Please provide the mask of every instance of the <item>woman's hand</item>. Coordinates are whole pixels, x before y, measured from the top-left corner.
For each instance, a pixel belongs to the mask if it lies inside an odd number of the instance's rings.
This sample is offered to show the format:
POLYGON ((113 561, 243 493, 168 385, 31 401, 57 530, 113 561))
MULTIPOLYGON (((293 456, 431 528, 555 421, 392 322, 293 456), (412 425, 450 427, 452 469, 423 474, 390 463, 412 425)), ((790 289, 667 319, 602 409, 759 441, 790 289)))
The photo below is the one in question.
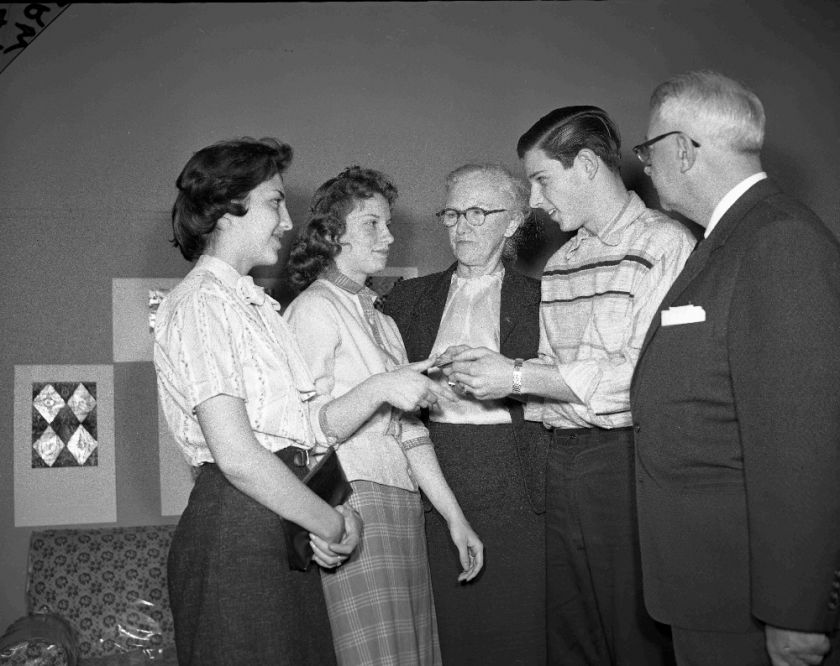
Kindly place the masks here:
POLYGON ((423 361, 401 366, 389 372, 379 374, 374 376, 378 384, 382 401, 390 404, 397 408, 410 413, 418 408, 426 408, 436 403, 441 399, 453 401, 458 399, 454 392, 447 386, 439 384, 423 374, 427 370, 434 365, 435 357, 423 361))
POLYGON ((327 569, 332 569, 337 567, 347 560, 361 541, 363 522, 357 511, 348 505, 340 505, 334 508, 342 515, 344 522, 344 531, 340 543, 330 543, 314 534, 310 533, 310 544, 313 550, 313 560, 320 566, 327 569))
POLYGON ((458 582, 468 582, 475 578, 483 567, 484 553, 484 545, 465 519, 464 519, 455 521, 449 525, 452 540, 458 550, 462 571, 458 577, 458 582))

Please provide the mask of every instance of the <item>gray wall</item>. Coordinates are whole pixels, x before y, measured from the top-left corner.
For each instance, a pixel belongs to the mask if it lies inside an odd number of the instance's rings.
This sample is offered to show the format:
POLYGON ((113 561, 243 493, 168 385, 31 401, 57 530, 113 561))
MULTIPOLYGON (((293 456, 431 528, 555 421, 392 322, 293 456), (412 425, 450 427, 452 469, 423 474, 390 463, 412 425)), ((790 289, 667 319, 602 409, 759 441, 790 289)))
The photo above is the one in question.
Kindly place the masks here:
MULTIPOLYGON (((597 104, 611 112, 630 147, 645 136, 648 93, 664 77, 690 68, 716 68, 745 81, 763 98, 769 119, 765 167, 790 191, 835 225, 840 207, 837 160, 840 5, 832 1, 739 0, 659 3, 642 2, 278 4, 180 4, 72 5, 0 75, 0 292, 3 306, 0 357, 0 569, 0 631, 24 610, 25 561, 30 528, 14 528, 12 481, 12 389, 14 364, 111 364, 111 280, 115 277, 181 277, 189 267, 167 242, 174 179, 190 154, 221 137, 275 135, 294 145, 297 155, 287 179, 292 217, 301 224, 311 190, 346 165, 359 163, 388 171, 401 189, 394 226, 397 241, 391 264, 419 266, 421 274, 445 267, 451 261, 444 233, 433 224, 444 173, 467 160, 497 160, 518 168, 513 145, 523 130, 552 107, 570 104, 597 104)), ((172 522, 160 516, 154 372, 149 362, 115 365, 118 523, 124 525, 172 522)), ((631 155, 625 159, 624 177, 653 205, 657 202, 631 155)), ((549 233, 547 249, 556 246, 557 235, 549 233)))

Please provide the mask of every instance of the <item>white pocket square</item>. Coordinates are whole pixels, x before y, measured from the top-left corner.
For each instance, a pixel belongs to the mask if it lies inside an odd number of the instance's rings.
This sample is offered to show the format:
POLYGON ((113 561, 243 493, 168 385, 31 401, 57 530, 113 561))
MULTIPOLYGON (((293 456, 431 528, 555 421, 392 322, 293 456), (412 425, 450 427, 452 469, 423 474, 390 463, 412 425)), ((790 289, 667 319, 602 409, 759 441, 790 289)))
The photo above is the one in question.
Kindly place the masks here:
POLYGON ((669 326, 702 322, 706 320, 706 315, 705 311, 702 307, 689 304, 690 305, 675 306, 661 312, 661 326, 669 326))

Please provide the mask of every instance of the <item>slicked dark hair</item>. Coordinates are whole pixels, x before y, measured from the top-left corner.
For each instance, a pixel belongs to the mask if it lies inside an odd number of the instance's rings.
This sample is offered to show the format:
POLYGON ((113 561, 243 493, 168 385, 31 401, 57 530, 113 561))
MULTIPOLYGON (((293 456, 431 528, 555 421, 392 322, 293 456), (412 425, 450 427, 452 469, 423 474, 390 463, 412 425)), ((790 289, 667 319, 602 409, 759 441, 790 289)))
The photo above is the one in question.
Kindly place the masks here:
POLYGON ((312 197, 309 219, 291 248, 286 270, 291 286, 298 291, 302 291, 318 278, 323 271, 330 266, 341 250, 339 240, 346 231, 346 219, 360 201, 381 194, 392 208, 398 194, 397 188, 386 175, 378 171, 357 166, 351 166, 321 185, 312 197))
POLYGON ((579 151, 586 148, 598 155, 611 171, 619 172, 621 159, 621 141, 618 129, 605 111, 597 106, 569 106, 556 109, 541 118, 520 137, 517 146, 517 154, 521 160, 529 150, 542 149, 549 158, 560 161, 565 168, 570 168, 579 151))
POLYGON ((249 193, 262 183, 285 171, 292 159, 293 153, 291 146, 270 137, 260 139, 244 138, 217 142, 196 152, 189 160, 176 180, 178 194, 172 210, 172 225, 174 237, 171 241, 188 261, 195 261, 204 251, 208 237, 216 228, 218 220, 226 214, 241 216, 247 213, 246 199, 249 193))

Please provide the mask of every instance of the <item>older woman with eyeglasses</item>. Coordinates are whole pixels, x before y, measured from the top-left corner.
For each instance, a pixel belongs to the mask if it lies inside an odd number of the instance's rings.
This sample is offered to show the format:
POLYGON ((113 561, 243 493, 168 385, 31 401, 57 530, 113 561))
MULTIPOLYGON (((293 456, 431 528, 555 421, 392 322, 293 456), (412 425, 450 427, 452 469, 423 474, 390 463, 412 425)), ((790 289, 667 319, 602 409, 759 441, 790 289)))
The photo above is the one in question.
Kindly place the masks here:
MULTIPOLYGON (((425 415, 441 468, 469 521, 485 541, 485 568, 473 582, 464 585, 456 583, 457 561, 450 545, 446 523, 435 510, 427 514, 426 531, 443 660, 448 664, 545 664, 544 598, 544 534, 539 462, 544 460, 545 433, 539 424, 524 422, 521 403, 512 398, 480 402, 456 385, 460 401, 431 404, 425 415)), ((446 364, 447 350, 462 345, 491 348, 513 358, 527 359, 538 355, 540 282, 516 272, 510 265, 529 210, 524 186, 503 167, 491 164, 468 164, 446 176, 446 202, 437 216, 448 234, 450 245, 457 261, 445 271, 398 283, 385 300, 384 311, 396 320, 411 361, 441 354, 438 364, 446 364)), ((445 384, 443 372, 428 374, 445 384)))

